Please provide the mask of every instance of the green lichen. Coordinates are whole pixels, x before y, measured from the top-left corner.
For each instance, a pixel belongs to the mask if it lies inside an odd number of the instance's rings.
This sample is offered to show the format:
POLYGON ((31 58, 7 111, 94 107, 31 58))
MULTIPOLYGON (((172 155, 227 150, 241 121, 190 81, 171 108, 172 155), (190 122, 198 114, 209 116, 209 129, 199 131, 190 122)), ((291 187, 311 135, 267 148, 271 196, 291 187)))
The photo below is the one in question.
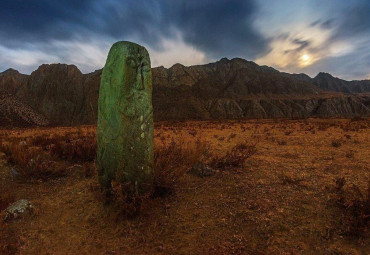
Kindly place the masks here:
POLYGON ((111 182, 114 180, 121 183, 125 193, 129 196, 140 195, 146 193, 151 189, 153 176, 153 122, 152 99, 152 77, 150 59, 147 50, 143 47, 134 43, 122 41, 114 44, 111 48, 102 74, 99 94, 98 109, 97 139, 98 145, 97 160, 99 179, 102 186, 107 189, 111 189, 111 182))

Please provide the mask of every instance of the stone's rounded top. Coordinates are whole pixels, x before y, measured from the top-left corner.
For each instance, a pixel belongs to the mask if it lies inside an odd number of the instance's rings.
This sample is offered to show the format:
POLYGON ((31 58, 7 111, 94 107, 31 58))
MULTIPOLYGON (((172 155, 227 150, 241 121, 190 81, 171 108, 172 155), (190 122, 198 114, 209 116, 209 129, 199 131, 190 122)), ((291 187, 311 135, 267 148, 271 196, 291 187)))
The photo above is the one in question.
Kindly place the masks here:
MULTIPOLYGON (((143 83, 142 79, 137 79, 137 74, 143 75, 143 72, 146 73, 150 71, 151 76, 151 66, 149 54, 145 47, 139 45, 135 43, 126 41, 120 41, 113 44, 109 51, 105 66, 104 67, 102 75, 102 80, 105 75, 108 77, 112 77, 114 74, 116 81, 120 80, 123 82, 122 77, 125 77, 125 79, 131 79, 131 81, 125 80, 124 83, 127 84, 135 84, 140 82, 143 83)), ((138 89, 144 86, 137 85, 138 89)), ((111 80, 107 78, 106 81, 111 80)))
POLYGON ((115 42, 112 46, 112 47, 114 46, 118 47, 117 46, 134 47, 141 47, 145 48, 144 47, 136 43, 128 41, 117 41, 119 42, 115 42))
POLYGON ((127 51, 133 53, 136 51, 139 51, 140 53, 144 53, 148 55, 149 56, 147 49, 145 47, 135 43, 127 41, 118 41, 112 45, 111 50, 115 51, 119 49, 125 51, 127 51))
POLYGON ((105 67, 104 69, 108 68, 109 69, 113 68, 115 70, 119 70, 122 68, 118 67, 122 62, 123 59, 128 62, 132 62, 134 66, 140 62, 145 61, 146 65, 150 67, 150 59, 149 54, 145 47, 135 43, 126 41, 120 41, 115 43, 114 43, 110 49, 105 67))

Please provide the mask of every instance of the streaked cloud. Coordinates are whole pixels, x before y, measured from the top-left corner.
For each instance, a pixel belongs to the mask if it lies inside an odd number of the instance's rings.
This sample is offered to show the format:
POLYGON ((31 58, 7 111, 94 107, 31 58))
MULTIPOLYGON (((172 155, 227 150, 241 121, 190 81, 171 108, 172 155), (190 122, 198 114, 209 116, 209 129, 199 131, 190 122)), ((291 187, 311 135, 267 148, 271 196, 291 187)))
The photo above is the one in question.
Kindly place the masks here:
POLYGON ((344 1, 328 0, 324 1, 314 0, 276 0, 272 1, 256 0, 241 1, 237 0, 144 0, 126 1, 112 0, 105 1, 93 0, 62 0, 58 1, 40 0, 2 0, 0 4, 0 71, 12 67, 26 73, 30 72, 43 63, 52 63, 59 62, 77 65, 83 72, 89 72, 102 67, 111 44, 119 40, 130 40, 145 45, 150 52, 153 66, 163 65, 167 67, 179 62, 186 65, 199 64, 217 60, 223 57, 240 57, 255 61, 262 65, 269 65, 286 72, 304 72, 314 77, 319 71, 326 71, 343 78, 352 79, 368 78, 370 66, 368 58, 370 50, 370 2, 365 0, 352 0, 344 1))
MULTIPOLYGON (((120 40, 133 40, 150 48, 154 55, 154 64, 165 65, 178 62, 188 64, 202 63, 205 59, 216 60, 222 57, 241 57, 252 59, 268 50, 269 39, 265 38, 253 25, 257 8, 255 1, 251 0, 240 1, 236 0, 206 0, 202 1, 190 0, 183 1, 161 0, 110 1, 86 0, 79 1, 65 0, 61 1, 35 0, 26 1, 18 0, 5 0, 0 3, 0 45, 11 50, 31 50, 27 45, 33 45, 36 52, 43 50, 59 59, 69 63, 74 63, 84 70, 97 68, 101 58, 100 54, 107 52, 107 47, 104 42, 112 42, 120 40), (178 43, 177 53, 174 42, 178 43)), ((28 71, 30 67, 24 65, 17 67, 23 71, 28 71)), ((6 63, 0 63, 1 70, 7 68, 6 63)))
POLYGON ((370 2, 362 0, 340 1, 308 1, 298 0, 290 6, 285 0, 277 0, 272 4, 260 0, 261 12, 273 15, 270 19, 264 19, 261 15, 257 22, 258 26, 266 36, 270 35, 272 39, 270 45, 272 49, 269 53, 256 59, 256 63, 272 66, 283 71, 289 72, 304 73, 314 76, 321 71, 329 72, 336 76, 347 79, 367 79, 370 66, 363 58, 369 57, 370 47, 370 6, 370 2), (278 25, 274 26, 272 22, 279 19, 278 25), (282 18, 280 10, 284 8, 282 12, 286 17, 282 18))

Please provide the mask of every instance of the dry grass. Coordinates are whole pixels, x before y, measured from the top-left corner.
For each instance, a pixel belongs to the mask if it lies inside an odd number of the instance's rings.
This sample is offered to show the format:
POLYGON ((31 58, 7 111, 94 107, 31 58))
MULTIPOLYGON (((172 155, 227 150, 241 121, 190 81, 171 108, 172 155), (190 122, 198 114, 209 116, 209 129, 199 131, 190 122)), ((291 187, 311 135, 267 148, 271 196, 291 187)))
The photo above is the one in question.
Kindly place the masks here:
POLYGON ((7 159, 8 163, 15 167, 12 170, 19 174, 19 178, 25 180, 29 180, 36 179, 45 180, 51 178, 63 176, 65 175, 65 170, 64 165, 62 165, 58 162, 54 161, 50 155, 44 151, 39 147, 30 147, 25 143, 12 142, 1 145, 0 149, 5 155, 7 159))
POLYGON ((256 143, 242 142, 241 142, 237 144, 229 151, 227 151, 225 155, 219 156, 215 156, 212 160, 210 164, 212 166, 216 168, 224 169, 233 168, 237 168, 244 167, 244 164, 246 160, 257 152, 256 143))
POLYGON ((155 124, 156 185, 177 191, 164 196, 154 196, 144 201, 140 214, 132 218, 123 212, 130 210, 119 203, 104 204, 97 179, 94 161, 96 127, 19 129, 0 131, 3 151, 5 144, 14 145, 14 151, 0 157, 0 210, 22 197, 28 199, 36 206, 34 215, 7 224, 0 222, 0 254, 46 254, 74 254, 78 253, 101 254, 369 254, 369 209, 370 121, 366 119, 345 120, 335 119, 277 120, 165 122, 155 124), (44 160, 54 161, 62 166, 63 178, 52 176, 34 182, 13 180, 9 170, 18 164, 29 168, 30 160, 38 156, 44 160), (186 173, 198 161, 223 169, 212 176, 201 178, 186 173), (32 147, 36 152, 26 150, 26 156, 19 152, 32 147), (332 142, 338 140, 342 145, 334 147, 332 142), (25 148, 19 145, 25 142, 25 148))
MULTIPOLYGON (((352 237, 362 237, 367 233, 368 229, 368 225, 370 221, 370 198, 369 194, 362 193, 358 186, 354 184, 346 185, 346 181, 344 177, 335 179, 335 184, 333 188, 333 201, 338 209, 338 215, 339 221, 338 230, 342 232, 345 235, 352 237)), ((369 192, 370 188, 370 177, 367 191, 369 192)))
POLYGON ((338 140, 333 140, 331 144, 333 147, 337 148, 341 146, 342 144, 342 142, 341 141, 337 139, 338 140))
POLYGON ((194 142, 187 142, 181 137, 176 140, 172 139, 170 143, 156 143, 154 154, 154 175, 155 173, 154 184, 157 192, 162 193, 171 192, 178 183, 178 181, 183 175, 189 171, 194 164, 205 161, 205 160, 209 153, 209 144, 199 139, 194 142))

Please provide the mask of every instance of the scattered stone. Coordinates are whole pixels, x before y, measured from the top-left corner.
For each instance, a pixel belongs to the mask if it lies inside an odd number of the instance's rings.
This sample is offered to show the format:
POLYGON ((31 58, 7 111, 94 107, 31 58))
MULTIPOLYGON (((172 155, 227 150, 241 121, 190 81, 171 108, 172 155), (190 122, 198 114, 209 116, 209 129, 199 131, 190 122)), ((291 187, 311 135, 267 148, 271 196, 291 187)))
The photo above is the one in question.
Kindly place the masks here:
POLYGON ((190 173, 199 177, 206 177, 214 175, 216 172, 215 170, 206 165, 202 163, 196 163, 192 168, 190 171, 190 173))
POLYGON ((150 60, 148 52, 144 47, 130 42, 117 42, 110 49, 106 63, 102 73, 101 82, 99 93, 98 110, 97 139, 98 145, 97 160, 99 180, 102 186, 108 190, 112 188, 111 183, 114 180, 122 184, 122 189, 128 197, 143 194, 152 190, 153 174, 153 121, 152 98, 152 77, 150 60))
POLYGON ((33 207, 31 203, 27 200, 26 199, 22 199, 17 201, 12 204, 5 210, 5 214, 4 221, 9 221, 31 214, 33 211, 33 207))
POLYGON ((13 180, 15 180, 19 178, 20 176, 19 172, 14 168, 11 168, 10 170, 10 174, 13 180))

